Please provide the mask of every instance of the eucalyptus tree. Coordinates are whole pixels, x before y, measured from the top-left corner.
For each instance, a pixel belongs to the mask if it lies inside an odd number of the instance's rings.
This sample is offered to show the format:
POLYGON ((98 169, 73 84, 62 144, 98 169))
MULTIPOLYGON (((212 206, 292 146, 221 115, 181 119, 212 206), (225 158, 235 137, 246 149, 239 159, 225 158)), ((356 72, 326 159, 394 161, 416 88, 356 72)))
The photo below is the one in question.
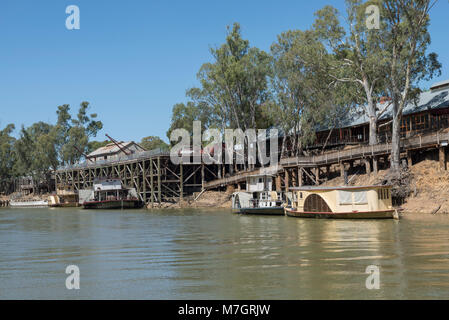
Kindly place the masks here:
MULTIPOLYGON (((263 107, 268 99, 268 77, 270 73, 270 55, 260 49, 249 46, 249 41, 242 38, 239 24, 235 23, 232 28, 228 28, 228 32, 225 43, 218 47, 209 49, 214 61, 202 65, 197 75, 200 84, 199 88, 192 88, 187 91, 187 95, 191 101, 186 105, 176 105, 173 110, 173 115, 171 129, 178 128, 180 124, 185 124, 184 118, 190 120, 189 114, 178 116, 179 110, 186 110, 190 108, 198 108, 199 118, 208 117, 206 127, 220 129, 223 134, 226 128, 235 129, 240 129, 244 132, 248 129, 266 128, 270 123, 263 111, 263 107)), ((248 145, 248 141, 245 137, 245 144, 248 145)))
POLYGON ((281 153, 284 157, 287 144, 291 146, 291 151, 297 155, 302 151, 303 147, 314 140, 317 127, 329 126, 335 109, 340 104, 338 96, 338 85, 332 83, 332 79, 330 76, 332 55, 328 53, 325 47, 319 40, 319 34, 313 30, 302 31, 296 30, 282 33, 271 47, 271 51, 273 58, 273 75, 271 79, 272 101, 269 110, 274 122, 284 131, 281 153))
POLYGON ((388 103, 378 109, 379 98, 385 94, 385 86, 386 58, 387 54, 383 39, 383 33, 377 28, 368 28, 366 12, 368 7, 374 5, 378 8, 382 0, 372 0, 365 2, 358 0, 346 0, 347 15, 342 19, 338 10, 331 6, 327 6, 316 12, 316 20, 313 27, 327 48, 333 53, 332 66, 329 75, 332 81, 346 83, 344 95, 348 105, 358 105, 369 119, 369 144, 373 145, 378 143, 377 132, 377 123, 380 116, 390 107, 388 103), (341 19, 345 24, 339 23, 341 19))
POLYGON ((14 124, 8 124, 4 129, 0 130, 0 191, 5 192, 9 192, 12 184, 12 180, 14 176, 14 167, 15 159, 14 148, 15 138, 11 135, 15 128, 14 124))
POLYGON ((56 137, 53 125, 43 122, 37 122, 26 128, 22 126, 19 137, 15 142, 14 148, 16 160, 14 166, 14 170, 18 176, 31 176, 37 187, 42 184, 49 188, 50 186, 51 172, 57 168, 59 163, 58 158, 58 154, 56 148, 56 137))
POLYGON ((242 38, 239 24, 235 23, 226 38, 226 42, 218 48, 212 48, 211 53, 214 59, 213 63, 207 63, 202 66, 198 75, 201 85, 203 96, 202 101, 207 103, 216 108, 217 104, 221 104, 225 109, 219 114, 227 120, 229 128, 248 129, 256 129, 262 120, 263 121, 261 107, 267 100, 268 96, 268 77, 270 73, 270 57, 266 52, 254 47, 250 47, 249 41, 242 38))
POLYGON ((428 30, 430 19, 429 13, 435 1, 425 0, 384 0, 381 13, 385 25, 383 35, 385 45, 388 49, 388 61, 387 86, 392 102, 393 115, 392 126, 392 145, 391 166, 394 171, 398 172, 400 167, 400 125, 404 108, 419 92, 417 85, 423 79, 428 80, 440 72, 441 65, 435 53, 426 53, 431 41, 428 30))
POLYGON ((97 113, 88 114, 89 104, 88 102, 82 102, 75 118, 74 119, 70 113, 70 106, 66 104, 66 105, 59 106, 57 111, 58 119, 56 124, 53 129, 53 133, 56 139, 56 148, 61 165, 73 164, 81 159, 83 155, 78 150, 82 151, 84 153, 89 151, 89 139, 97 135, 98 131, 102 129, 103 125, 101 121, 96 120, 97 116, 97 113))
POLYGON ((168 150, 169 147, 160 137, 154 136, 143 137, 140 143, 140 146, 149 151, 152 150, 160 148, 160 149, 164 150, 168 150))

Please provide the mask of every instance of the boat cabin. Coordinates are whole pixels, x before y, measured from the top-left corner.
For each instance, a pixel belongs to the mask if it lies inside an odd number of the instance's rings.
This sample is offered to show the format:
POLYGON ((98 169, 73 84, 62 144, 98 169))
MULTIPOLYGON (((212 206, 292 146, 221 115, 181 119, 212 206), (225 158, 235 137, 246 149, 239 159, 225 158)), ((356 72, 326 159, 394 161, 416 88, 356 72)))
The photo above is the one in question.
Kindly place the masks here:
POLYGON ((274 176, 265 174, 266 175, 252 175, 247 177, 246 182, 246 191, 249 192, 256 192, 271 191, 272 189, 272 183, 273 177, 274 176))
POLYGON ((251 175, 246 178, 246 192, 238 192, 233 195, 233 208, 239 208, 244 207, 255 208, 274 207, 282 205, 282 200, 281 195, 276 192, 277 191, 272 191, 272 184, 273 176, 268 174, 263 174, 261 175, 251 175))
POLYGON ((337 213, 360 212, 375 212, 393 209, 391 195, 391 186, 384 185, 382 186, 352 186, 330 187, 302 187, 292 188, 293 194, 293 201, 292 205, 293 209, 300 212, 323 213, 337 213))
POLYGON ((95 180, 93 184, 94 196, 95 201, 117 200, 130 198, 128 190, 129 189, 123 188, 122 183, 120 179, 104 179, 100 180, 95 180))

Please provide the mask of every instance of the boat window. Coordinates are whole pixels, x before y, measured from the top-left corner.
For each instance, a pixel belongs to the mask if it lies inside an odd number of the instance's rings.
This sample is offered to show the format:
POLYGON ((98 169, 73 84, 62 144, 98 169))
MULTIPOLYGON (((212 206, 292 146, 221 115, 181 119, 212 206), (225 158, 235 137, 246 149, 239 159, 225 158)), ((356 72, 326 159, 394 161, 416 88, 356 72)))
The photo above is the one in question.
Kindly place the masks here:
POLYGON ((339 190, 339 204, 342 205, 352 204, 352 192, 350 191, 339 190))
POLYGON ((367 192, 365 191, 355 191, 354 194, 354 204, 366 204, 368 203, 367 198, 367 192))
POLYGON ((390 194, 389 189, 379 189, 378 192, 378 199, 381 200, 388 199, 390 198, 390 194))
POLYGON ((304 211, 307 212, 318 212, 325 213, 332 212, 332 211, 322 197, 316 194, 310 194, 305 200, 304 207, 304 211))

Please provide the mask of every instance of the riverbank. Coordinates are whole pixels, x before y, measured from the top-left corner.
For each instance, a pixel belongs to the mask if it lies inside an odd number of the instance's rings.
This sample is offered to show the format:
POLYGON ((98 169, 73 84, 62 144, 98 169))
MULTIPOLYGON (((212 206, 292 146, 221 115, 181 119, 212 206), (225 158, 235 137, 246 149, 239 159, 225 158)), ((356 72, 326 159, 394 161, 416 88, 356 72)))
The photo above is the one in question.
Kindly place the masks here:
MULTIPOLYGON (((395 185, 395 192, 400 193, 404 196, 404 202, 400 206, 406 214, 449 214, 449 199, 447 196, 449 192, 449 171, 440 170, 438 161, 429 160, 425 160, 411 166, 402 173, 403 180, 401 185, 395 185)), ((349 176, 350 181, 349 185, 359 186, 366 185, 374 185, 395 183, 395 177, 391 175, 390 170, 379 170, 378 174, 358 174, 353 176, 349 176)), ((345 180, 341 177, 337 177, 326 182, 324 185, 331 186, 343 185, 345 180)))
MULTIPOLYGON (((189 208, 208 208, 231 209, 231 200, 232 192, 208 191, 204 191, 195 201, 195 197, 199 195, 197 194, 192 197, 183 200, 176 203, 171 203, 165 202, 160 205, 156 204, 155 203, 154 207, 159 208, 168 208, 172 209, 189 208)), ((152 208, 150 203, 147 208, 152 208)))

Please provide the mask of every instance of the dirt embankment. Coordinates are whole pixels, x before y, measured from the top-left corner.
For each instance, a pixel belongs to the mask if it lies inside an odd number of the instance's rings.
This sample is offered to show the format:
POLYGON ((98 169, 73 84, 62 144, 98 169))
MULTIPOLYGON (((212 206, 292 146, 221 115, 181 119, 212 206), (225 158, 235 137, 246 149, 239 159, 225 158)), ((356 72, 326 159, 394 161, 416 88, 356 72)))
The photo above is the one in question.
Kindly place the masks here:
POLYGON ((410 170, 413 176, 413 185, 414 189, 410 196, 406 199, 406 203, 402 207, 405 212, 420 213, 443 214, 449 214, 449 171, 444 171, 439 169, 439 164, 437 161, 425 160, 411 167, 410 170))
MULTIPOLYGON (((438 161, 426 160, 418 163, 412 166, 401 174, 400 184, 398 184, 398 178, 392 175, 389 170, 380 170, 377 175, 373 174, 369 175, 364 174, 349 176, 350 181, 349 185, 374 185, 391 184, 396 185, 393 190, 393 194, 399 195, 404 199, 404 203, 401 204, 401 208, 408 214, 413 213, 436 214, 449 214, 449 171, 440 170, 438 161)), ((325 185, 332 186, 344 185, 344 180, 341 176, 325 182, 325 185)))
MULTIPOLYGON (((231 199, 232 191, 225 192, 213 191, 205 191, 195 202, 195 198, 198 194, 194 195, 194 197, 188 198, 182 201, 175 203, 162 203, 160 206, 155 204, 155 208, 171 208, 175 209, 180 208, 222 208, 231 209, 231 199)), ((149 204, 147 208, 151 208, 151 204, 149 204)))

